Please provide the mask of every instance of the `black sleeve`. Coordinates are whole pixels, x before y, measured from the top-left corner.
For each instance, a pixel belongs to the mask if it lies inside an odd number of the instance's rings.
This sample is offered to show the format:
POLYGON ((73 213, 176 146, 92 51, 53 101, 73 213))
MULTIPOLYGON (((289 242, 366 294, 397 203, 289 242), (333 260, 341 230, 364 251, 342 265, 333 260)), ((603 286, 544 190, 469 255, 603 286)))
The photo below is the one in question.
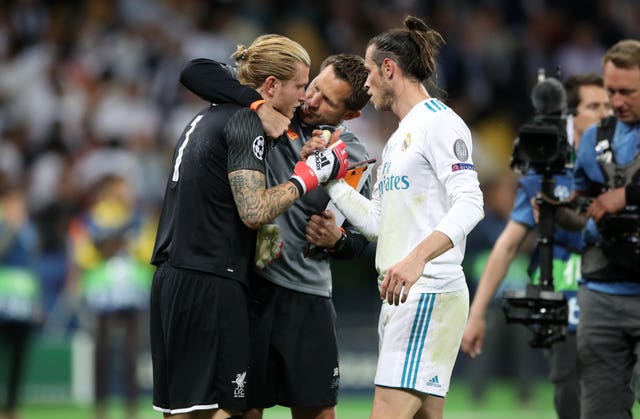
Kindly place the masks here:
POLYGON ((346 240, 342 248, 328 253, 332 258, 339 259, 351 259, 360 256, 364 250, 368 242, 368 241, 356 228, 345 222, 343 226, 346 236, 346 240))
POLYGON ((204 58, 201 58, 190 61, 180 74, 180 81, 185 87, 198 96, 212 103, 234 103, 247 108, 252 102, 262 99, 261 95, 253 89, 243 85, 236 79, 234 70, 228 65, 204 58))
POLYGON ((640 206, 640 183, 632 183, 627 185, 625 189, 625 193, 626 203, 628 205, 640 206))
POLYGON ((256 113, 246 108, 241 109, 232 116, 224 127, 224 133, 228 146, 228 155, 227 172, 230 173, 237 170, 256 170, 264 173, 264 160, 266 149, 264 133, 261 123, 256 113))

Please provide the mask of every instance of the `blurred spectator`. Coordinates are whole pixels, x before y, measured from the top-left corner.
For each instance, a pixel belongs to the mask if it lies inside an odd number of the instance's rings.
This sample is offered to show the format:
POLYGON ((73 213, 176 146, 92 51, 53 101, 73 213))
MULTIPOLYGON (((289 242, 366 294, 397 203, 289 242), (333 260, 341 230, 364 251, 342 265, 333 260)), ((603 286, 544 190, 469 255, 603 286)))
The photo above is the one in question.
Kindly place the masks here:
POLYGON ((556 63, 562 73, 567 75, 587 73, 599 74, 602 68, 601 59, 606 49, 599 43, 596 30, 591 22, 578 22, 576 25, 572 26, 569 41, 559 48, 556 55, 556 63))
POLYGON ((25 154, 23 130, 18 127, 12 129, 7 128, 0 136, 0 170, 6 178, 5 181, 12 183, 16 183, 25 177, 25 154))
POLYGON ((30 167, 29 197, 29 208, 37 228, 41 243, 38 270, 42 280, 44 309, 48 326, 62 319, 51 319, 58 313, 51 313, 56 307, 68 273, 68 254, 67 237, 70 219, 75 215, 77 204, 77 192, 71 179, 72 157, 63 136, 61 124, 54 124, 42 148, 34 157, 30 167))
POLYGON ((6 388, 6 398, 0 407, 6 418, 13 419, 18 417, 19 393, 24 375, 26 358, 30 339, 34 325, 40 321, 42 315, 39 301, 40 295, 40 283, 35 271, 38 247, 37 234, 29 219, 24 189, 11 183, 0 171, 0 351, 0 360, 8 373, 6 377, 0 377, 1 382, 6 388))
POLYGON ((85 213, 81 214, 71 225, 73 269, 69 279, 69 290, 82 293, 84 303, 95 319, 94 335, 95 339, 95 389, 96 419, 106 418, 106 405, 112 368, 111 351, 114 329, 117 325, 124 329, 124 341, 122 345, 124 360, 123 372, 124 390, 128 418, 134 418, 137 407, 138 388, 136 376, 140 337, 139 322, 148 305, 151 280, 153 272, 148 262, 151 256, 155 220, 150 219, 136 207, 135 196, 131 185, 125 177, 109 175, 101 179, 95 190, 95 198, 85 213))

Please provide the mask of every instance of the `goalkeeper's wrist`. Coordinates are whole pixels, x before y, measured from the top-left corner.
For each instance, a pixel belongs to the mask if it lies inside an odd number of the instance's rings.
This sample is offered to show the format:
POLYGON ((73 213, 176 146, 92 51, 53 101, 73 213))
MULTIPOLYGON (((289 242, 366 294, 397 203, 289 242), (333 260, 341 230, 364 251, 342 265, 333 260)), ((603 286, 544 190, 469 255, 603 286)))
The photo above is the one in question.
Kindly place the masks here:
POLYGON ((301 196, 311 191, 317 187, 319 183, 318 178, 313 170, 306 162, 301 161, 296 164, 293 174, 290 179, 298 188, 301 196))
POLYGON ((300 178, 299 176, 294 175, 288 180, 298 189, 299 195, 300 197, 304 195, 306 191, 304 190, 306 189, 304 183, 300 178))

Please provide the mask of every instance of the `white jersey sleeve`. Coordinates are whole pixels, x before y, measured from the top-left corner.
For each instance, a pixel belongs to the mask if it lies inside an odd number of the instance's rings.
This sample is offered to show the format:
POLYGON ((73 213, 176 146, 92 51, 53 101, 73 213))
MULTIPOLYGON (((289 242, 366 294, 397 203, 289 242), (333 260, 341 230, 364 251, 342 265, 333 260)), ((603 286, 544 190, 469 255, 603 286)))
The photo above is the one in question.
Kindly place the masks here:
POLYGON ((354 226, 366 237, 368 241, 375 242, 378 236, 380 213, 380 206, 379 193, 375 185, 370 200, 363 196, 350 186, 343 180, 331 182, 326 186, 327 192, 336 206, 349 221, 354 226))
POLYGON ((483 198, 471 156, 472 150, 472 142, 469 130, 460 118, 453 118, 453 120, 442 123, 433 124, 429 129, 425 145, 425 154, 427 159, 435 168, 436 175, 445 189, 448 202, 449 209, 437 225, 435 229, 447 235, 455 246, 461 242, 484 216, 483 205, 483 198))

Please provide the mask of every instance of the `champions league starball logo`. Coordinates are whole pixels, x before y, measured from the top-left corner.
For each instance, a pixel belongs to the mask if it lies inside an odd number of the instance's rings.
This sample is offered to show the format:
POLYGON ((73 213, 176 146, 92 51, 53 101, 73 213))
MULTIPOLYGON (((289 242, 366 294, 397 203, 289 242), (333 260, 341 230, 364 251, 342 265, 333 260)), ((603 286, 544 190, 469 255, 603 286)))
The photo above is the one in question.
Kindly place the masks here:
POLYGON ((254 155, 260 160, 263 160, 265 151, 265 140, 263 136, 259 136, 254 139, 253 144, 252 146, 254 155))

